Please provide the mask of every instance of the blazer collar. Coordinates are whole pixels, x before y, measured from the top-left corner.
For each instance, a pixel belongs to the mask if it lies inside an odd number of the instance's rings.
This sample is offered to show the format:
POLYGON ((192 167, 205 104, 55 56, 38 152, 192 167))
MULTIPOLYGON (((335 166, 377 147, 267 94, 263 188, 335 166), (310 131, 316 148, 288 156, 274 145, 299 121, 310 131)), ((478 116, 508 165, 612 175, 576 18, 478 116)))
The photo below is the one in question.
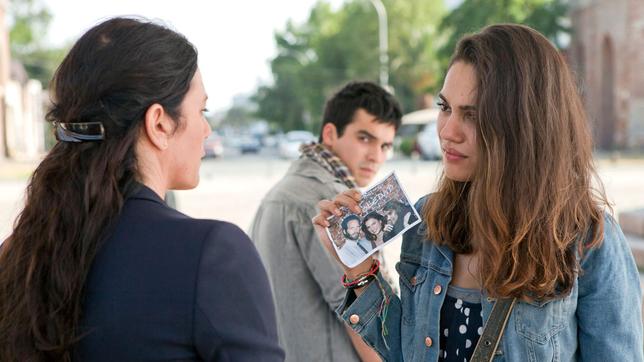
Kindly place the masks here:
POLYGON ((140 199, 152 201, 165 205, 166 205, 165 201, 157 194, 150 188, 141 183, 137 183, 134 190, 129 198, 136 199, 140 199))

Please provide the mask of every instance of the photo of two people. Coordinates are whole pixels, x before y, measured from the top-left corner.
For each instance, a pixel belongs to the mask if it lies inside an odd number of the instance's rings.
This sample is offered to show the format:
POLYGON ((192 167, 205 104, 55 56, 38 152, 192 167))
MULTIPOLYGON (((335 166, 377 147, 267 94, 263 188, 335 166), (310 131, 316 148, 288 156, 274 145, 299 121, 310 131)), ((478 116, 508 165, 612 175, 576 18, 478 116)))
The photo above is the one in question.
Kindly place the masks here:
POLYGON ((333 218, 327 232, 342 262, 349 267, 354 267, 408 229, 420 222, 420 218, 417 212, 411 205, 404 191, 398 181, 394 173, 364 192, 360 205, 363 212, 359 214, 345 212, 343 218, 333 218))

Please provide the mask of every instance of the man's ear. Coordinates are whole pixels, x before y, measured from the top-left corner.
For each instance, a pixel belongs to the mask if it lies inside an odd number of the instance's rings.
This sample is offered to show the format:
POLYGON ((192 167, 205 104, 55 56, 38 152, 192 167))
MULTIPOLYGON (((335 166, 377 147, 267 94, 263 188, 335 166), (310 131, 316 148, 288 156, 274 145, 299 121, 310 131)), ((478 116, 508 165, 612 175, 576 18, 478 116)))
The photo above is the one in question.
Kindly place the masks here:
POLYGON ((170 138, 174 132, 175 126, 174 122, 165 111, 161 104, 155 103, 148 108, 144 117, 144 131, 150 143, 160 150, 165 150, 168 146, 170 138))
POLYGON ((336 126, 331 123, 327 123, 323 126, 322 131, 322 144, 328 147, 333 147, 338 137, 337 130, 336 126))

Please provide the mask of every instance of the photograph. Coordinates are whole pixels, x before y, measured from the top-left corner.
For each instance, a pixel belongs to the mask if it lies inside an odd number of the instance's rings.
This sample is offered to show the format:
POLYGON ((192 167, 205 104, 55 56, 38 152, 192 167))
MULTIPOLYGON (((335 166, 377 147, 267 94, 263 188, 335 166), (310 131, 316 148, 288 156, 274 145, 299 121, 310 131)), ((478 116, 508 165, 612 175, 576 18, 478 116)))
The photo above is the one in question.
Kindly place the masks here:
POLYGON ((343 217, 333 217, 330 221, 331 225, 327 229, 327 233, 332 241, 335 249, 342 262, 349 267, 354 267, 409 229, 420 222, 420 216, 411 204, 396 175, 392 172, 389 176, 365 191, 359 204, 362 214, 351 213, 347 208, 342 207, 343 217))

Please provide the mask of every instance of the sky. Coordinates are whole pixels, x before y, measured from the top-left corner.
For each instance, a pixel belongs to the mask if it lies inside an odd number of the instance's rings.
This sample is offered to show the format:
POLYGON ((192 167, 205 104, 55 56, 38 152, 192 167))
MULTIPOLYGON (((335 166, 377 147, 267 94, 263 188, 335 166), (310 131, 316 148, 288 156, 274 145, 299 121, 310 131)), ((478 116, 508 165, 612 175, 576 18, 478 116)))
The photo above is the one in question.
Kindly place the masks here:
MULTIPOLYGON (((305 22, 316 0, 238 0, 232 1, 212 0, 208 1, 190 0, 173 1, 163 0, 43 0, 53 16, 46 39, 52 45, 71 43, 87 30, 105 18, 121 15, 137 15, 161 20, 175 30, 183 34, 197 47, 199 54, 199 64, 209 98, 207 107, 212 111, 224 110, 230 106, 235 96, 252 94, 258 84, 271 83, 269 61, 277 53, 273 37, 276 30, 283 30, 289 18, 299 24, 305 22)), ((344 0, 328 0, 334 8, 340 7, 344 0)), ((461 0, 447 0, 447 5, 453 5, 461 0)), ((374 10, 374 22, 378 18, 374 10)))

